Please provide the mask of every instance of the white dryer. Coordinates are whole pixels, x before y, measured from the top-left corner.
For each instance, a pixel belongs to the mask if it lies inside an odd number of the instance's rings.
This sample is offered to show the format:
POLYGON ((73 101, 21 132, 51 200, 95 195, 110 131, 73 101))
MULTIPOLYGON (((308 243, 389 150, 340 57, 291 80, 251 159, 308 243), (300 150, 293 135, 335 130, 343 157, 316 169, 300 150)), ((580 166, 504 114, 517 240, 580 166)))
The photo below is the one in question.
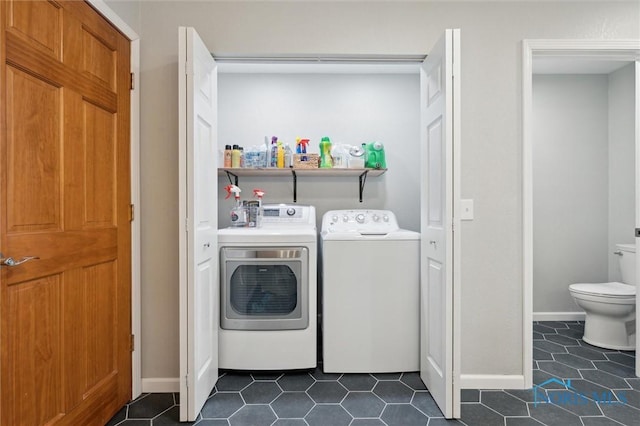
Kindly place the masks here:
POLYGON ((329 373, 393 372, 419 371, 419 255, 420 233, 400 229, 394 214, 387 210, 333 210, 323 216, 321 235, 322 249, 322 301, 323 371, 329 373))
POLYGON ((315 208, 311 206, 284 204, 265 204, 261 228, 227 228, 219 230, 218 235, 220 258, 220 290, 219 367, 225 369, 250 370, 281 370, 315 368, 317 364, 317 237, 315 208))

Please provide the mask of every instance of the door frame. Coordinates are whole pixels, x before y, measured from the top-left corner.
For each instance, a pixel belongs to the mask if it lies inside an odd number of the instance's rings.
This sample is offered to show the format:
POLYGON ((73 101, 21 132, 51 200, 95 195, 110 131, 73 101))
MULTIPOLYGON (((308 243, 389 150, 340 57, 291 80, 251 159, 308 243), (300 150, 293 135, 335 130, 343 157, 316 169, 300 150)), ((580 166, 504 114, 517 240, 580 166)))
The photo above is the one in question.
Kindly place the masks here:
POLYGON ((131 223, 131 264, 132 268, 131 287, 131 333, 134 337, 131 362, 132 366, 132 399, 137 398, 142 392, 141 348, 141 270, 140 207, 140 36, 102 0, 84 0, 89 4, 117 29, 130 40, 130 70, 133 75, 133 87, 130 94, 130 148, 131 170, 131 203, 134 207, 133 219, 131 223))
MULTIPOLYGON (((640 200, 640 126, 640 72, 638 68, 640 56, 640 40, 596 40, 524 39, 522 47, 522 144, 523 242, 523 286, 522 335, 524 388, 533 387, 533 331, 532 327, 533 319, 533 191, 532 181, 533 115, 533 56, 575 57, 592 60, 622 60, 636 63, 636 119, 635 134, 636 156, 636 200, 640 200)), ((636 206, 636 227, 640 227, 640 207, 636 206)), ((636 358, 636 375, 640 376, 640 360, 636 358)), ((640 282, 640 267, 638 269, 636 282, 640 282)), ((637 313, 640 306, 640 299, 636 299, 637 313)), ((640 260, 640 252, 636 250, 636 259, 640 260)), ((640 238, 636 238, 636 244, 640 243, 640 238)), ((640 340, 637 347, 640 351, 640 340)))

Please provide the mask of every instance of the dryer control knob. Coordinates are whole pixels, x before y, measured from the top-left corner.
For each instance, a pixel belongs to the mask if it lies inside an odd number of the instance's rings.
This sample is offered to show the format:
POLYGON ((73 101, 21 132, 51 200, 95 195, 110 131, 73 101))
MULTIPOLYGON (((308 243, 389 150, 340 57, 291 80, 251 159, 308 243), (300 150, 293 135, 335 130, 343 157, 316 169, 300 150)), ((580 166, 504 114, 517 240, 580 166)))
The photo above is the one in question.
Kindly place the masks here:
POLYGON ((361 224, 365 222, 365 215, 361 213, 356 215, 356 221, 361 224))
POLYGON ((336 223, 338 221, 338 217, 337 215, 333 215, 332 218, 332 223, 336 223))
POLYGON ((376 214, 375 213, 372 217, 372 218, 374 222, 378 222, 380 219, 380 217, 376 214))
POLYGON ((383 215, 383 220, 384 222, 388 222, 389 220, 389 219, 388 215, 383 215))
POLYGON ((348 222, 349 218, 348 215, 345 214, 343 217, 343 222, 348 222))
POLYGON ((292 216, 294 215, 296 211, 295 208, 288 208, 286 212, 288 216, 292 216))

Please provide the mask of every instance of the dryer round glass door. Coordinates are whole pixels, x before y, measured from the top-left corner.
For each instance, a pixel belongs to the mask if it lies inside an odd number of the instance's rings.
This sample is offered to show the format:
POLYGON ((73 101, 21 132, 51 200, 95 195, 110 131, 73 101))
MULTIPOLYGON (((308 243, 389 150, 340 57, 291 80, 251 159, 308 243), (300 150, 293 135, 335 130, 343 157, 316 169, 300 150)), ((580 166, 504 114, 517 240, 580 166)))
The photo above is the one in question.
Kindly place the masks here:
POLYGON ((303 247, 259 248, 226 248, 221 249, 221 328, 226 329, 251 330, 280 330, 303 329, 308 326, 308 284, 305 279, 308 275, 308 250, 303 247))

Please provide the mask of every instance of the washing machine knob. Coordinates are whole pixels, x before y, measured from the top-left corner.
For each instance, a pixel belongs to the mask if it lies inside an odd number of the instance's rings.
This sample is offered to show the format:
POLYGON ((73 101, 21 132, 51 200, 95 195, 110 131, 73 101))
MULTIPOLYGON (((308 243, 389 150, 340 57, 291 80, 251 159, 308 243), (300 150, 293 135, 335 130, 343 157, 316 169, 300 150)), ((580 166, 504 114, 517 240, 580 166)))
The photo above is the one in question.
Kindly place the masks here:
POLYGON ((343 217, 343 222, 346 222, 344 223, 348 222, 349 218, 348 215, 345 214, 343 217))
POLYGON ((361 213, 356 215, 356 221, 361 224, 365 222, 365 215, 361 213))
POLYGON ((294 215, 296 211, 295 208, 288 208, 286 212, 288 216, 292 216, 294 215))
POLYGON ((338 221, 338 217, 337 215, 333 215, 331 219, 332 223, 336 223, 338 221))
POLYGON ((389 219, 388 215, 383 215, 383 220, 384 222, 388 222, 389 220, 389 219))
POLYGON ((376 214, 375 213, 372 217, 372 218, 374 222, 378 222, 380 219, 380 217, 376 214))

